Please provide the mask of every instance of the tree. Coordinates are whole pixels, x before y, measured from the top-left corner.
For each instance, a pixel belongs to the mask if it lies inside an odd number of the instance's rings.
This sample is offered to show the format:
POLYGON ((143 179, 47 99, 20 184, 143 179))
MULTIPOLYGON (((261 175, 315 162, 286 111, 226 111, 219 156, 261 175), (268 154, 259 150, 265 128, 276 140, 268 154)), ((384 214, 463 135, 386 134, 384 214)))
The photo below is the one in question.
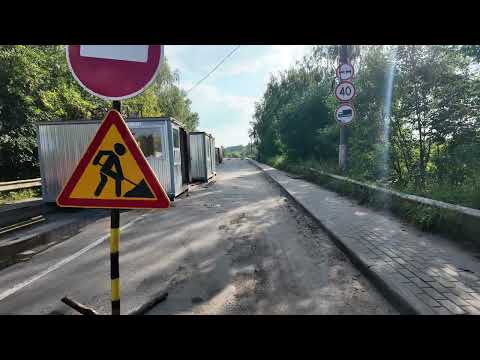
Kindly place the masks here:
MULTIPOLYGON (((0 179, 7 180, 39 176, 36 136, 36 122, 57 120, 64 121, 87 119, 102 119, 111 107, 111 103, 98 98, 85 91, 74 79, 69 70, 63 46, 55 45, 42 46, 10 45, 1 45, 0 50, 0 120, 0 179)), ((191 111, 191 102, 177 86, 179 75, 178 71, 172 72, 166 60, 153 85, 140 95, 122 102, 122 111, 126 117, 147 117, 172 116, 184 123, 189 130, 194 130, 199 122, 199 115, 191 111)))
MULTIPOLYGON (((375 181, 401 190, 480 207, 480 108, 480 76, 479 72, 480 46, 360 46, 352 50, 353 60, 357 72, 355 80, 357 95, 354 101, 357 116, 355 121, 348 125, 348 176, 363 180, 375 181)), ((272 77, 261 100, 257 102, 250 133, 258 147, 258 156, 261 161, 276 162, 278 157, 287 162, 306 163, 312 160, 319 166, 330 171, 335 171, 338 154, 338 126, 333 119, 333 112, 338 103, 332 94, 336 82, 334 72, 338 59, 338 46, 317 46, 300 62, 283 72, 272 77)))

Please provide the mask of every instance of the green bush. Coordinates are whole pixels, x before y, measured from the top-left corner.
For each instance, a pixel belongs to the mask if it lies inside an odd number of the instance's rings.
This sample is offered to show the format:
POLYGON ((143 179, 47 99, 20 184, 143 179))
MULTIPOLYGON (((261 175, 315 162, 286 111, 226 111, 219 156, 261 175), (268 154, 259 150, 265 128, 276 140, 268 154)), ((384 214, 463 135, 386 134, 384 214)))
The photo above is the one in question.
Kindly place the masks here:
POLYGON ((36 188, 34 189, 24 189, 0 193, 0 204, 3 204, 33 198, 37 198, 41 197, 41 188, 36 188))

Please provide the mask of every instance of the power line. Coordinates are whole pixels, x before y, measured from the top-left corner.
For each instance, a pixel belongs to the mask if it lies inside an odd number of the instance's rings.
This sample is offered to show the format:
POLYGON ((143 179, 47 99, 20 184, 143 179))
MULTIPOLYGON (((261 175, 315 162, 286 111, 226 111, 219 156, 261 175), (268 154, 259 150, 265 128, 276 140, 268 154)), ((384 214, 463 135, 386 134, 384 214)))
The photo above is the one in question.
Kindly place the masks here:
POLYGON ((235 48, 220 61, 208 74, 201 79, 191 88, 186 92, 187 94, 193 90, 195 88, 202 82, 206 79, 221 65, 226 61, 226 59, 230 57, 233 53, 239 49, 240 45, 235 48))

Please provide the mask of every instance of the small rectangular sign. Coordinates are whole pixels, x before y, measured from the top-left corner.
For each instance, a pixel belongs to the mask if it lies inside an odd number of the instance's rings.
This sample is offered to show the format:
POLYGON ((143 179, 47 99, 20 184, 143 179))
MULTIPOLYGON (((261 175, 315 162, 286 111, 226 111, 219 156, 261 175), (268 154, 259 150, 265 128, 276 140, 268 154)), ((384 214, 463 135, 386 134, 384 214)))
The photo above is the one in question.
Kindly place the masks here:
POLYGON ((80 56, 104 59, 119 60, 137 62, 141 62, 146 63, 148 59, 148 45, 80 45, 80 56))

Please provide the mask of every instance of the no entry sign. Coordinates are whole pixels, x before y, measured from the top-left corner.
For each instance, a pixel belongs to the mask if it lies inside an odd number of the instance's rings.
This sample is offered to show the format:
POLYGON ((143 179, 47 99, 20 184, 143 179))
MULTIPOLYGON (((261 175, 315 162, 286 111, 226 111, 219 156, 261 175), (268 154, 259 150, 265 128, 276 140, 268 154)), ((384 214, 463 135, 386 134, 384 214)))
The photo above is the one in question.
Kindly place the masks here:
POLYGON ((162 45, 68 45, 66 49, 68 64, 73 75, 83 88, 92 94, 106 100, 122 100, 138 95, 154 80, 159 71, 164 50, 162 45))

